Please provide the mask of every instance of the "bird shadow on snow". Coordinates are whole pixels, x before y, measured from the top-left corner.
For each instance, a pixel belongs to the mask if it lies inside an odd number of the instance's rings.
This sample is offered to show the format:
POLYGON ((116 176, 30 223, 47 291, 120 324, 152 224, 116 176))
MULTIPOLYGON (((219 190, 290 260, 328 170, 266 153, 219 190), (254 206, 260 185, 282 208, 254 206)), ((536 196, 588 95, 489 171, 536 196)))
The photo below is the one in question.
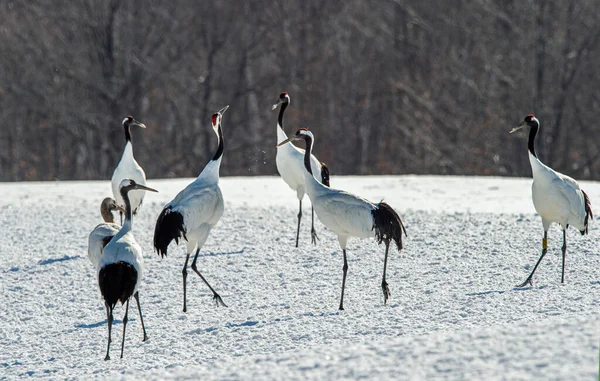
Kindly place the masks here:
POLYGON ((38 265, 45 265, 52 264, 58 262, 66 261, 80 258, 80 256, 76 255, 72 256, 64 256, 60 258, 54 258, 42 260, 38 261, 38 265))
POLYGON ((504 290, 492 290, 488 291, 476 292, 471 293, 467 293, 464 295, 469 296, 479 296, 497 293, 500 294, 501 294, 507 291, 504 290))
MULTIPOLYGON (((74 326, 77 328, 89 328, 87 329, 93 328, 97 328, 99 327, 107 324, 107 320, 106 319, 104 320, 96 323, 88 324, 78 324, 74 326)), ((113 319, 113 325, 118 324, 122 324, 122 320, 113 319)), ((131 318, 130 321, 132 320, 131 318)))
MULTIPOLYGON (((534 287, 532 286, 528 286, 520 287, 517 286, 513 287, 509 290, 493 290, 477 292, 469 293, 464 294, 467 296, 481 296, 491 294, 502 294, 509 291, 525 291, 533 289, 534 287)), ((537 289, 543 289, 547 287, 546 285, 542 285, 542 286, 535 287, 537 289)))
POLYGON ((218 252, 211 252, 204 254, 200 254, 197 256, 202 257, 212 257, 216 256, 229 255, 242 254, 244 253, 246 248, 242 248, 242 249, 234 251, 218 252))

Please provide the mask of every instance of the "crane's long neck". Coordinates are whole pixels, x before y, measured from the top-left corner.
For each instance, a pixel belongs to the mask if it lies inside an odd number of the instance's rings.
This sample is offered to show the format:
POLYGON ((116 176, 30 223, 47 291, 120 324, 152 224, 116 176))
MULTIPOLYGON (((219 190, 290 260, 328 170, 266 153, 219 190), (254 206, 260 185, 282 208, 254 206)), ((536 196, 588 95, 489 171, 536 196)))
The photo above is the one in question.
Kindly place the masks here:
POLYGON ((218 145, 217 150, 211 161, 209 161, 198 177, 198 179, 215 183, 218 183, 219 177, 219 172, 224 149, 224 145, 221 125, 219 124, 217 131, 218 145))
POLYGON ((133 147, 131 141, 127 141, 126 144, 126 145, 123 151, 122 158, 121 160, 124 160, 128 162, 134 160, 133 151, 133 147))
POLYGON ((303 137, 306 143, 306 146, 304 158, 304 164, 305 168, 308 172, 312 176, 314 177, 311 166, 311 156, 313 141, 311 137, 307 135, 303 137))
POLYGON ((282 103, 280 110, 278 119, 277 132, 277 143, 279 143, 287 139, 288 138, 283 129, 284 126, 283 121, 284 113, 289 104, 288 102, 284 102, 286 103, 282 103))
POLYGON ((121 189, 121 196, 123 197, 125 205, 125 220, 120 231, 120 233, 124 234, 128 232, 132 229, 132 209, 130 200, 128 194, 128 190, 121 189))
POLYGON ((214 161, 219 160, 219 163, 223 153, 224 146, 223 139, 221 126, 219 123, 217 135, 218 141, 218 147, 216 152, 212 159, 214 161))
POLYGON ((311 198, 311 202, 313 202, 313 198, 325 192, 325 193, 329 191, 329 188, 323 185, 314 177, 311 165, 311 159, 313 143, 313 138, 308 135, 304 135, 303 137, 306 143, 306 147, 304 157, 304 162, 305 172, 304 170, 305 188, 306 192, 309 196, 311 198))
POLYGON ((539 125, 540 124, 536 123, 534 125, 530 127, 530 132, 528 142, 528 148, 530 152, 533 156, 537 158, 537 155, 535 151, 535 139, 539 129, 539 125))
POLYGON ((125 136, 126 143, 127 142, 131 142, 131 140, 130 125, 127 123, 123 123, 124 130, 125 136))

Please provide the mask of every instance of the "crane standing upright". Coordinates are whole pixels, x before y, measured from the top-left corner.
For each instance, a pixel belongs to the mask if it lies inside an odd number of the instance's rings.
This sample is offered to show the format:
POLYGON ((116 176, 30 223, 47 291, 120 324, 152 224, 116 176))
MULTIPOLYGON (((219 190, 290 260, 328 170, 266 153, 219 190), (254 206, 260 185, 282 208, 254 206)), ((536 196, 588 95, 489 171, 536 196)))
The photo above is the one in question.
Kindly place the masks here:
MULTIPOLYGON (((139 303, 139 288, 143 274, 144 267, 142 249, 135 239, 132 233, 133 213, 128 193, 134 190, 158 191, 137 183, 131 179, 123 179, 119 188, 125 205, 125 219, 122 227, 103 249, 98 265, 98 284, 105 303, 108 325, 108 342, 105 360, 109 360, 113 314, 114 307, 119 301, 126 306, 123 321, 123 333, 121 351, 121 359, 123 356, 126 326, 128 321, 128 312, 129 300, 133 295, 139 303)), ((139 308, 140 320, 143 321, 141 310, 139 308)), ((147 339, 145 328, 143 342, 147 339)))
MULTIPOLYGON (((300 227, 302 215, 302 201, 306 191, 304 175, 304 155, 305 151, 291 144, 278 144, 289 139, 283 129, 284 126, 283 121, 285 111, 291 101, 289 94, 286 91, 280 94, 278 102, 272 106, 273 111, 281 104, 277 126, 277 143, 276 166, 281 177, 292 190, 296 191, 299 202, 299 207, 296 240, 296 246, 298 248, 300 227)), ((313 155, 310 155, 310 161, 313 173, 319 178, 321 183, 330 187, 329 176, 329 170, 325 163, 321 162, 313 155)), ((314 206, 311 209, 311 242, 315 244, 318 237, 314 225, 314 206)))
MULTIPOLYGON (((123 179, 133 179, 137 184, 146 185, 146 176, 144 170, 136 161, 133 154, 133 147, 131 137, 130 126, 136 126, 146 128, 144 124, 136 120, 132 116, 128 116, 123 119, 122 125, 124 129, 126 144, 120 161, 113 173, 111 180, 112 189, 115 200, 120 207, 124 209, 124 201, 120 193, 119 186, 123 179)), ((133 213, 135 215, 142 204, 145 192, 141 190, 135 190, 129 195, 133 213)), ((122 212, 121 214, 121 223, 122 221, 122 212)))
POLYGON ((314 139, 313 133, 302 127, 291 137, 278 144, 282 145, 294 140, 304 140, 306 144, 304 159, 304 170, 306 189, 319 220, 336 234, 343 253, 344 262, 342 288, 339 309, 344 310, 343 302, 346 278, 348 268, 346 252, 347 242, 350 237, 366 238, 374 236, 378 243, 385 243, 385 255, 381 287, 384 295, 385 304, 391 295, 386 278, 386 274, 389 246, 393 240, 399 252, 402 248, 402 233, 407 234, 402 221, 394 209, 386 203, 382 202, 376 204, 350 193, 325 186, 314 178, 311 163, 311 155, 314 139))
POLYGON ((187 267, 191 253, 196 252, 191 267, 209 288, 217 305, 226 306, 221 297, 210 285, 197 269, 197 260, 200 250, 206 241, 212 228, 217 224, 224 212, 224 206, 223 197, 219 185, 219 173, 224 147, 221 123, 223 114, 230 106, 226 106, 212 116, 212 126, 218 140, 218 146, 214 156, 205 167, 197 178, 185 188, 171 201, 164 207, 156 222, 154 236, 154 247, 159 255, 166 256, 169 243, 174 239, 178 244, 180 238, 184 238, 186 242, 186 259, 182 270, 183 282, 183 312, 187 311, 186 289, 187 267))
POLYGON ((516 287, 522 287, 533 284, 532 279, 535 272, 541 261, 546 254, 548 247, 547 234, 549 227, 552 222, 559 224, 563 231, 562 262, 562 268, 561 283, 564 283, 564 275, 567 245, 566 240, 566 230, 570 224, 578 229, 582 235, 587 234, 589 219, 593 219, 590 199, 575 180, 570 177, 555 171, 541 162, 537 156, 535 149, 535 139, 540 127, 539 121, 533 114, 529 114, 524 119, 521 124, 510 131, 511 134, 525 127, 530 127, 528 143, 529 157, 533 177, 532 192, 532 197, 535 209, 542 219, 544 234, 542 242, 542 253, 532 271, 525 281, 516 287))

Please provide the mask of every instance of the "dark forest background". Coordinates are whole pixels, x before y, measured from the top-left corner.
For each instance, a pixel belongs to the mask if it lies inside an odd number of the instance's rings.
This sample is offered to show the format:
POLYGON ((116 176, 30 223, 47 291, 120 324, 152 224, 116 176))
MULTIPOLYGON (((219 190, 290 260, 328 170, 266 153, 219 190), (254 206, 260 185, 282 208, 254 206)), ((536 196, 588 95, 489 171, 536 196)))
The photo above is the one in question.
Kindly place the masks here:
POLYGON ((224 116, 225 152, 221 175, 275 174, 276 111, 270 111, 280 92, 289 91, 292 101, 286 116, 286 133, 291 134, 299 127, 309 127, 316 136, 315 154, 329 165, 332 174, 416 174, 531 175, 526 152, 526 133, 508 134, 528 113, 536 113, 542 124, 537 153, 545 163, 578 179, 600 179, 600 129, 596 122, 600 112, 600 0, 500 0, 406 1, 402 0, 171 1, 114 0, 0 1, 0 181, 72 179, 109 179, 125 145, 121 122, 128 113, 148 126, 147 130, 132 129, 135 156, 150 178, 196 176, 214 153, 216 142, 209 116, 228 103, 231 107, 224 116))

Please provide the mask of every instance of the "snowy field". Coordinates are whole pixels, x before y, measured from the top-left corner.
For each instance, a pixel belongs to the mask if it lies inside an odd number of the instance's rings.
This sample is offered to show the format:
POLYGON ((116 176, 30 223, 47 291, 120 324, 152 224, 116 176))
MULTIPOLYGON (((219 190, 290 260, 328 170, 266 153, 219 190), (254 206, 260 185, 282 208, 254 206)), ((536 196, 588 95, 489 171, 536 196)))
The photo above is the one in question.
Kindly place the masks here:
MULTIPOLYGON (((148 185, 159 190, 159 194, 147 194, 143 208, 134 222, 134 233, 145 252, 145 272, 140 295, 149 340, 143 343, 137 310, 131 305, 124 359, 119 359, 123 309, 116 307, 111 361, 104 361, 107 331, 105 311, 93 268, 87 258, 87 234, 100 221, 99 202, 111 193, 109 182, 0 183, 2 238, 0 245, 0 380, 28 376, 57 379, 67 378, 236 380, 377 379, 424 380, 555 379, 588 380, 597 378, 600 336, 600 228, 593 222, 588 237, 569 229, 566 284, 560 284, 560 231, 554 224, 549 233, 549 252, 535 275, 533 287, 514 288, 526 278, 541 253, 542 224, 531 203, 531 179, 416 176, 332 177, 332 185, 377 201, 385 199, 402 217, 409 234, 404 251, 390 255, 388 279, 392 295, 386 306, 380 289, 384 249, 372 240, 350 240, 348 255, 349 265, 344 312, 337 311, 342 277, 342 255, 335 235, 318 222, 319 245, 310 245, 310 203, 306 201, 299 249, 294 248, 297 198, 279 177, 223 178, 220 183, 225 199, 225 213, 203 248, 198 268, 230 307, 216 307, 206 286, 191 270, 188 277, 188 313, 182 313, 182 278, 184 247, 170 246, 169 257, 162 259, 151 250, 154 222, 163 205, 192 179, 148 180, 148 185)), ((581 182, 600 216, 600 183, 581 182)))

